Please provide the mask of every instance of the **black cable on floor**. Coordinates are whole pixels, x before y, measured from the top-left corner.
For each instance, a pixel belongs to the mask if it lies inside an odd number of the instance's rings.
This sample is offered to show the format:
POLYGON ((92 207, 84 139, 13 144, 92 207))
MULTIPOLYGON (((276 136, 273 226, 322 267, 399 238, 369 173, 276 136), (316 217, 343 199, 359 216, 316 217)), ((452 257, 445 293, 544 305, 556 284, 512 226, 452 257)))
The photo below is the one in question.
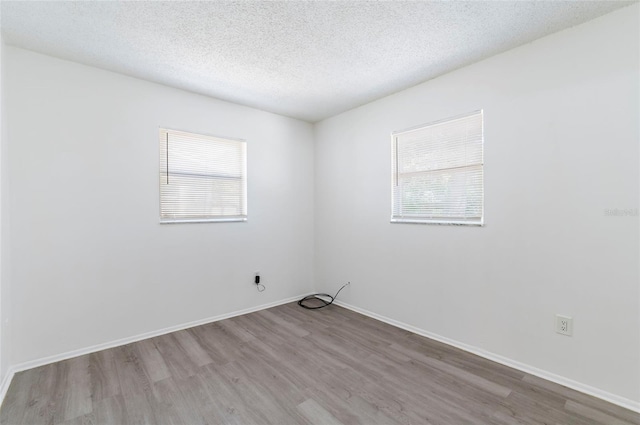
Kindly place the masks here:
POLYGON ((318 309, 326 307, 332 304, 342 290, 351 283, 349 282, 342 286, 334 296, 324 293, 320 293, 309 295, 305 297, 298 301, 298 305, 306 309, 318 309), (310 300, 313 303, 319 303, 319 305, 314 306, 309 304, 310 300), (322 299, 324 298, 331 299, 329 300, 322 299))

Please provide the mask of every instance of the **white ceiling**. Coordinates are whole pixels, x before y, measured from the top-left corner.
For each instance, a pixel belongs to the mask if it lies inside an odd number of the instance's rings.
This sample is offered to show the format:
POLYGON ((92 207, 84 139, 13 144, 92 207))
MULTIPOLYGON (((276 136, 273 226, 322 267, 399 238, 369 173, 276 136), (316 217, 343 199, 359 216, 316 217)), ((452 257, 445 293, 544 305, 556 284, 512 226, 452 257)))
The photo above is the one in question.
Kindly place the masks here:
POLYGON ((618 1, 473 1, 469 2, 395 1, 384 2, 362 1, 235 1, 185 2, 115 1, 37 2, 1 1, 1 22, 5 43, 54 56, 273 112, 314 122, 406 88, 455 69, 634 3, 618 1))

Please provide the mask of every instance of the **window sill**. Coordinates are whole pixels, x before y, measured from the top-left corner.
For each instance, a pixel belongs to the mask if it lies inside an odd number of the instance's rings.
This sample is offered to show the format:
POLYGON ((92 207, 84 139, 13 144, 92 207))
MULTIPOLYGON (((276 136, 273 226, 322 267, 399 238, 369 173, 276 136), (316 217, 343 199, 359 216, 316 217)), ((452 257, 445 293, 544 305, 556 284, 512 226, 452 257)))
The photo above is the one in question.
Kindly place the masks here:
POLYGON ((213 219, 162 219, 158 222, 161 224, 171 224, 192 223, 213 223, 236 222, 246 222, 248 218, 217 218, 213 219))
POLYGON ((466 221, 444 220, 418 219, 397 218, 393 218, 389 221, 392 223, 409 224, 426 224, 443 225, 466 226, 474 226, 483 227, 485 222, 481 221, 466 221))

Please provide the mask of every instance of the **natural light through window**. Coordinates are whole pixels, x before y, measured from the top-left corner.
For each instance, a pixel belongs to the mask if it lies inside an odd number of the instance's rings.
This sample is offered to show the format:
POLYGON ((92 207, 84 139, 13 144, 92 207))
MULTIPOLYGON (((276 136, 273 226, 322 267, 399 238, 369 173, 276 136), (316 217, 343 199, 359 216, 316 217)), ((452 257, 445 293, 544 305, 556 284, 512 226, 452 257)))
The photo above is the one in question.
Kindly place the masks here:
POLYGON ((484 204, 483 159, 483 111, 477 111, 472 113, 392 133, 392 222, 482 225, 484 204))
POLYGON ((160 129, 159 136, 160 164, 160 223, 198 222, 209 221, 247 221, 246 177, 246 141, 207 136, 172 130, 160 129))

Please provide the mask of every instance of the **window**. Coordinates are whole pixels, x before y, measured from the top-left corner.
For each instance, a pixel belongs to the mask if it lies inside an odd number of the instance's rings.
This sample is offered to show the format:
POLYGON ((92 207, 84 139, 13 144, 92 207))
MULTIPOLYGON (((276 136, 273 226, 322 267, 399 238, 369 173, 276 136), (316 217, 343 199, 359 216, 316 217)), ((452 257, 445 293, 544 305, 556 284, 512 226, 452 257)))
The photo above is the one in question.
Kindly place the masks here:
POLYGON ((246 141, 220 138, 164 129, 160 129, 159 136, 160 162, 160 223, 219 221, 247 221, 246 178, 246 141))
POLYGON ((408 130, 393 132, 392 137, 392 222, 483 225, 483 114, 481 110, 470 114, 432 123, 408 130))

